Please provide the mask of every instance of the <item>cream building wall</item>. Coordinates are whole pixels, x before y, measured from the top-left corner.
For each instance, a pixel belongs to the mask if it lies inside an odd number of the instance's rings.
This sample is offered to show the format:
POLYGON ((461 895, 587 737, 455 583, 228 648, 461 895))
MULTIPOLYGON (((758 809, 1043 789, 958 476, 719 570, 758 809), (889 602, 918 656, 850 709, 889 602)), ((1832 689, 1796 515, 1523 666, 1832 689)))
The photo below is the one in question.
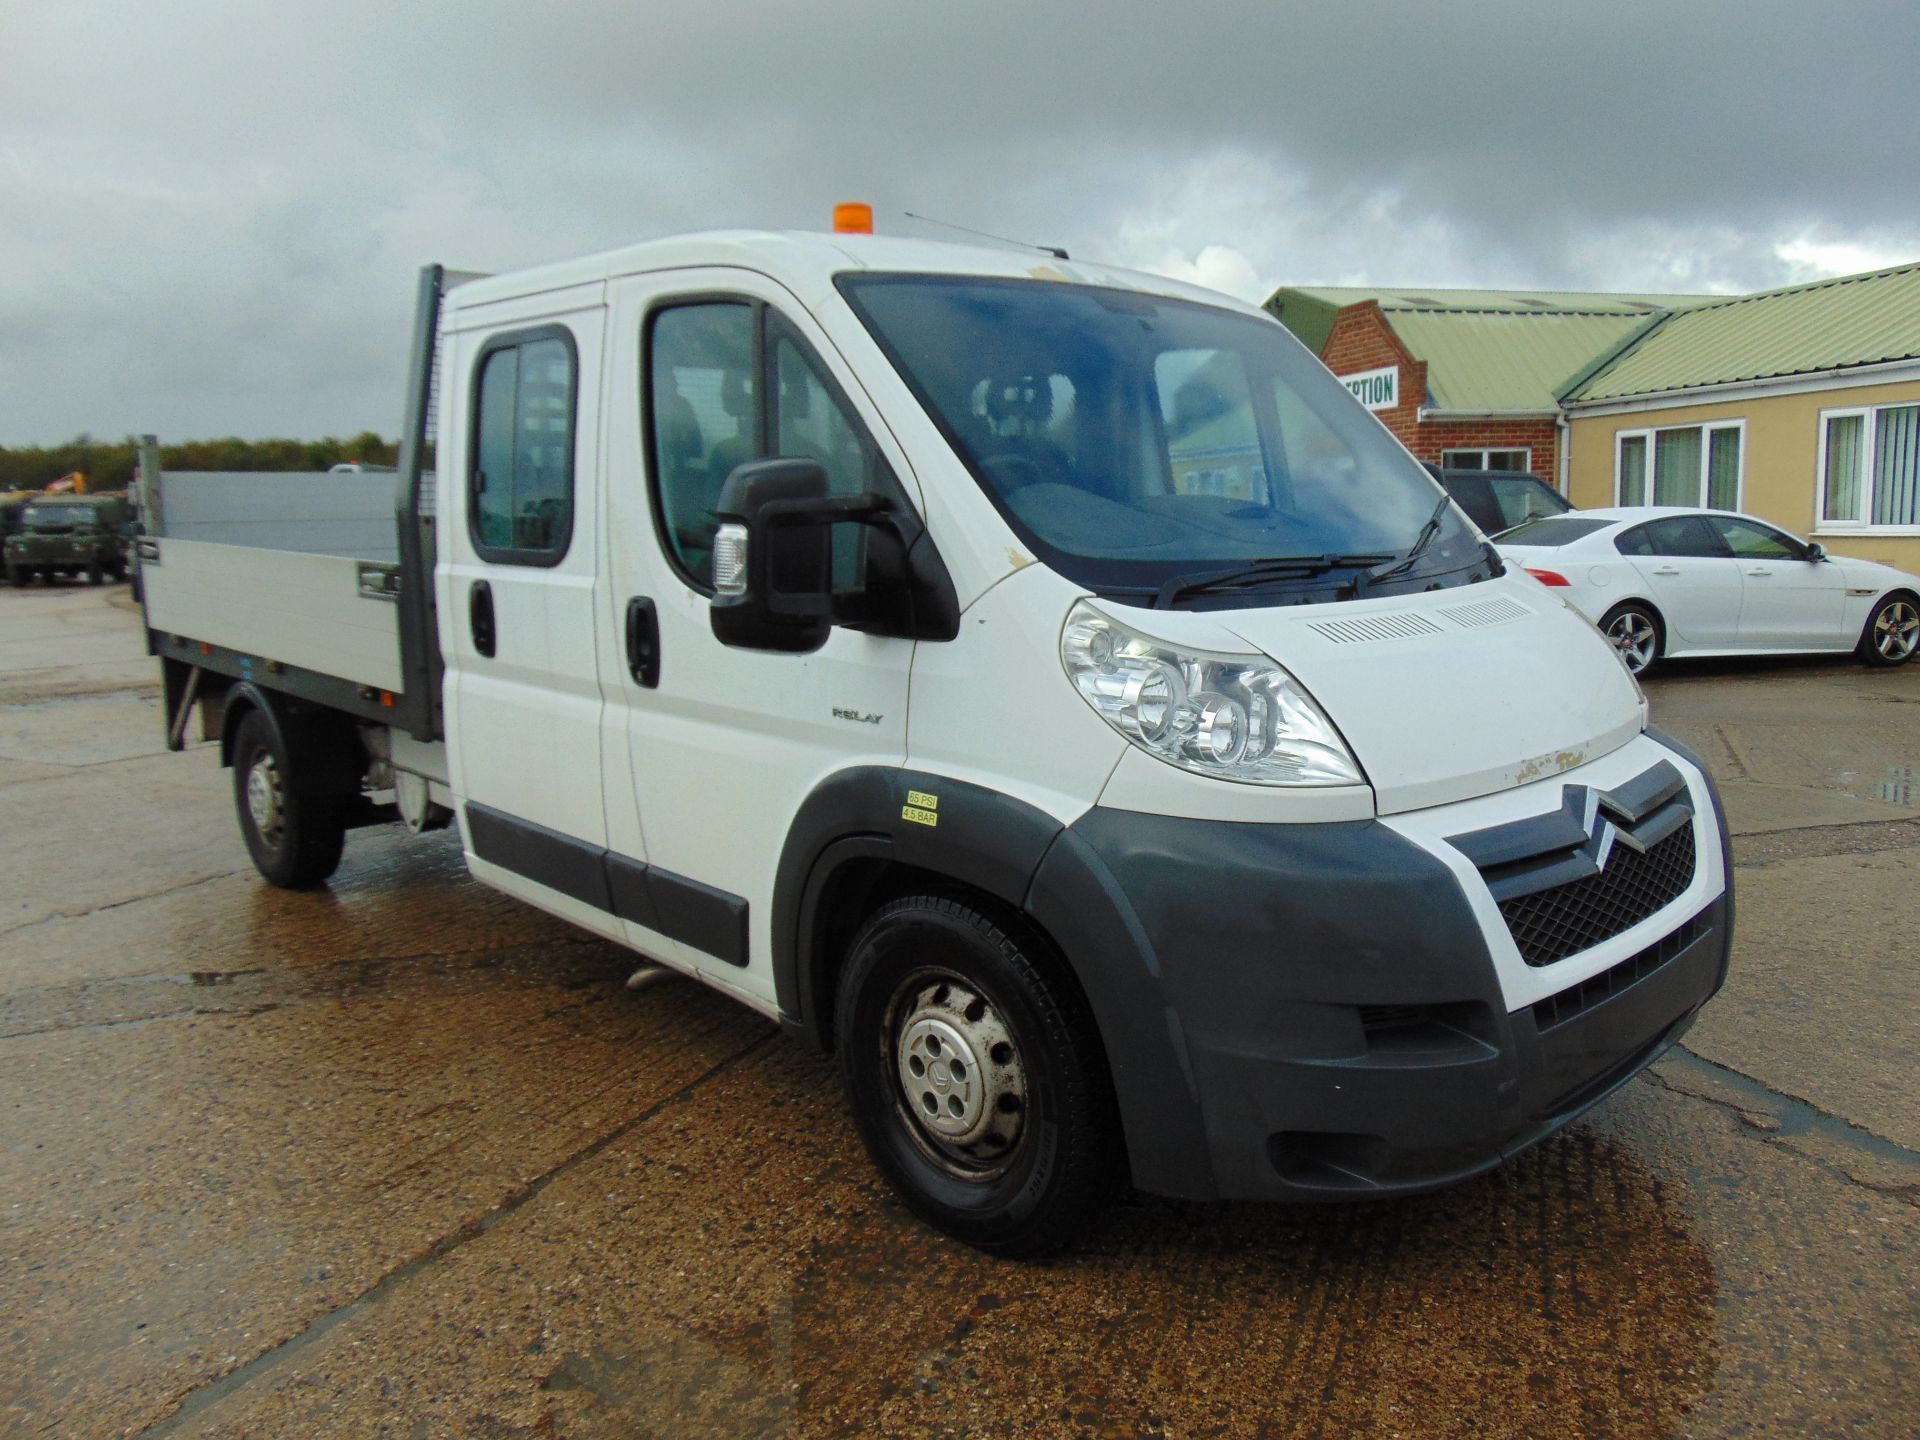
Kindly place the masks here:
POLYGON ((1920 535, 1864 535, 1856 527, 1822 528, 1816 524, 1822 425, 1820 412, 1834 408, 1920 402, 1920 378, 1876 385, 1838 386, 1803 393, 1756 395, 1737 400, 1675 406, 1645 405, 1623 413, 1573 414, 1570 420, 1568 498, 1578 508, 1604 507, 1615 504, 1615 436, 1620 432, 1734 420, 1746 422, 1741 449, 1741 509, 1801 536, 1816 539, 1831 553, 1877 560, 1920 574, 1920 535))

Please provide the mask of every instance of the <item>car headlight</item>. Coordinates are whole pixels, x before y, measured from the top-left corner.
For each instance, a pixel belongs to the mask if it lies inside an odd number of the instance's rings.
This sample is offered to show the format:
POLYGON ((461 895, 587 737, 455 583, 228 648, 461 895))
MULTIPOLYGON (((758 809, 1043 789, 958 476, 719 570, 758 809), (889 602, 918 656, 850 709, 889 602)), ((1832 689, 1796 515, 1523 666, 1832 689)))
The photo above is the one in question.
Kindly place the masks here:
POLYGON ((1196 773, 1244 783, 1294 787, 1350 785, 1365 781, 1358 764, 1329 719, 1289 672, 1262 655, 1225 655, 1183 650, 1139 634, 1080 600, 1069 613, 1060 639, 1063 665, 1082 697, 1117 731, 1157 758, 1196 773))

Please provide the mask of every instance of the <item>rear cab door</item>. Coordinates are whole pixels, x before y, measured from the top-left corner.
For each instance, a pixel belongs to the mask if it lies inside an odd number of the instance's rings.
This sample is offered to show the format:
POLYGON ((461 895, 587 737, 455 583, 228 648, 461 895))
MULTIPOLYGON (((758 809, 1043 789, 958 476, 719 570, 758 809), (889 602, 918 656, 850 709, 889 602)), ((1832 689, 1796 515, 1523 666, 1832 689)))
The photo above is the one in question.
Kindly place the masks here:
POLYGON ((603 933, 619 934, 606 912, 602 856, 607 838, 598 737, 601 719, 595 594, 599 541, 596 483, 599 460, 604 284, 596 282, 451 311, 443 337, 442 410, 437 464, 441 510, 436 586, 446 674, 443 689, 449 767, 470 866, 481 879, 603 933))

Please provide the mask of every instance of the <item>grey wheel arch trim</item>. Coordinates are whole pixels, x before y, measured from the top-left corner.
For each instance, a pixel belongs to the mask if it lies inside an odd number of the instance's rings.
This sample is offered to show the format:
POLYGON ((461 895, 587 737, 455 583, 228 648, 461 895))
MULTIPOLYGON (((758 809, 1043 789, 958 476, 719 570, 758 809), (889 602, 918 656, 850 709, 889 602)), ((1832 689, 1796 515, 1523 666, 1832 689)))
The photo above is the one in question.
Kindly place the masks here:
POLYGON ((1192 1065, 1162 984, 1159 963, 1132 906, 1091 847, 1062 823, 1020 800, 973 784, 906 769, 859 767, 830 776, 799 806, 777 872, 772 917, 772 965, 782 1021, 817 1045, 830 1048, 833 986, 842 956, 827 952, 835 907, 849 899, 838 881, 881 862, 910 866, 998 900, 1038 929, 1059 952, 1089 1005, 1105 1051, 1119 1107, 1128 1164, 1135 1183, 1158 1193, 1204 1198, 1214 1193, 1212 1168, 1192 1065), (904 818, 907 808, 938 815, 937 825, 904 818), (936 797, 937 807, 909 805, 909 792, 936 797))

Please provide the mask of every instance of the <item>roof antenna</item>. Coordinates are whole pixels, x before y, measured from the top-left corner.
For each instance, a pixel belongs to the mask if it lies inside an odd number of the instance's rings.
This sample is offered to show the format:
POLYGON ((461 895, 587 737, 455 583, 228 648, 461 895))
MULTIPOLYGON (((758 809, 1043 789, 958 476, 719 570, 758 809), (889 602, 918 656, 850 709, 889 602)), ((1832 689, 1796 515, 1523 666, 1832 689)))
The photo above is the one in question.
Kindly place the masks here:
POLYGON ((903 212, 906 217, 1011 246, 1038 250, 1062 261, 1070 260, 1068 252, 1060 247, 1021 241, 911 212, 903 212))

